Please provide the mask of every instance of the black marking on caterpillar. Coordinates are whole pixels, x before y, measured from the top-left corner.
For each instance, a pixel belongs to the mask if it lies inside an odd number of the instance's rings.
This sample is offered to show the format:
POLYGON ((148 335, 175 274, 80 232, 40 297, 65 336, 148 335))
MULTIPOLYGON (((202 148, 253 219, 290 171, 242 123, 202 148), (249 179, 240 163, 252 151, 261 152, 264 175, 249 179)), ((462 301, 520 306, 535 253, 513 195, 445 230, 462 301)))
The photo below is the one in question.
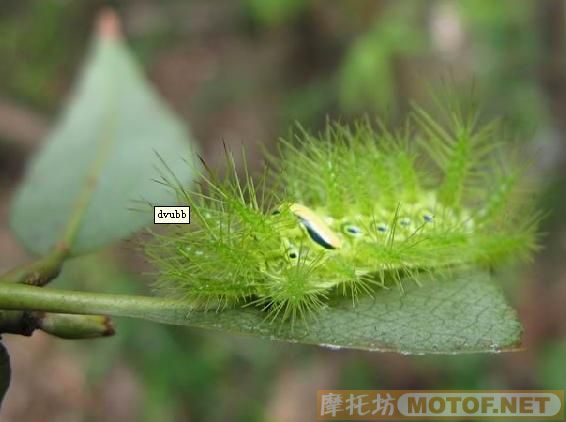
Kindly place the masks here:
POLYGON ((301 204, 295 203, 289 207, 291 211, 297 217, 301 224, 306 230, 312 240, 317 244, 326 249, 339 249, 342 243, 340 239, 324 222, 318 215, 309 208, 301 204))

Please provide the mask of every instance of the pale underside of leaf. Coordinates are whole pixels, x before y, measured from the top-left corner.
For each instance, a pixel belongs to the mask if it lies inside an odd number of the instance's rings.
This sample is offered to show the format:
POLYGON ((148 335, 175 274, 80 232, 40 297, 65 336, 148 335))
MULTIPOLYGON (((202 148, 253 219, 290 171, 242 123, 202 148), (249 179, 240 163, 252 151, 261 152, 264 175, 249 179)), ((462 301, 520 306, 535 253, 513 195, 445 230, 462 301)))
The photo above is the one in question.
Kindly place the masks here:
POLYGON ((65 112, 46 141, 44 147, 30 164, 26 178, 15 199, 12 210, 12 227, 27 248, 37 254, 44 254, 59 242, 66 242, 72 254, 79 254, 98 248, 127 236, 151 222, 151 212, 131 211, 145 201, 159 205, 174 205, 175 195, 153 180, 159 178, 159 155, 184 184, 192 180, 194 172, 186 162, 192 157, 190 139, 183 124, 179 122, 146 81, 123 43, 118 39, 101 38, 96 41, 65 112))

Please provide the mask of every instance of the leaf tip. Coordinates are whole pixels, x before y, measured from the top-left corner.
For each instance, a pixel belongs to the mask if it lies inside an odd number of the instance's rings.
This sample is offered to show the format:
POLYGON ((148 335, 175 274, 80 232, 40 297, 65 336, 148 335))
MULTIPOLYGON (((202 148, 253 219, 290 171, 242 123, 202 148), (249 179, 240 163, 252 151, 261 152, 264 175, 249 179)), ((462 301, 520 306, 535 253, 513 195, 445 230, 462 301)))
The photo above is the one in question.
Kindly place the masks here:
POLYGON ((114 9, 109 7, 106 7, 101 10, 98 15, 96 26, 96 35, 102 39, 113 40, 121 39, 122 35, 122 25, 119 17, 114 9))

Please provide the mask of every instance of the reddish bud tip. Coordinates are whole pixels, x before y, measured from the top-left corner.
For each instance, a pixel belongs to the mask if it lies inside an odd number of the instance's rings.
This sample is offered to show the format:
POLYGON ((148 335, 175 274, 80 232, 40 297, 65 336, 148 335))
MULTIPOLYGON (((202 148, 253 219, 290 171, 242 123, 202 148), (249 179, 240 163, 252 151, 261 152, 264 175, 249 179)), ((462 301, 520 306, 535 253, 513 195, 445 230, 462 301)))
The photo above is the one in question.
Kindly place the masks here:
POLYGON ((101 10, 99 13, 96 26, 96 31, 99 37, 104 39, 108 39, 115 40, 121 38, 122 31, 121 28, 121 22, 119 18, 114 9, 108 7, 101 10))

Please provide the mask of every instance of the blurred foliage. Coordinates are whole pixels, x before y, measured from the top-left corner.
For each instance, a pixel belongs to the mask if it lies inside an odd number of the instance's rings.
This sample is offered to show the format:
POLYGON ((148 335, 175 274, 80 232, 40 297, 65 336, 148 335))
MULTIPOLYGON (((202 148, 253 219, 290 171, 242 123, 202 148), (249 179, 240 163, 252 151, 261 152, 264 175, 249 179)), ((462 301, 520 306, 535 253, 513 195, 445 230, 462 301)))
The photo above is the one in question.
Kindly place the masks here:
POLYGON ((458 12, 469 35, 473 57, 471 68, 472 76, 477 79, 490 102, 490 111, 504 114, 515 128, 530 130, 543 119, 544 111, 537 77, 538 39, 532 35, 535 28, 533 20, 534 10, 534 2, 506 0, 495 2, 487 0, 465 0, 458 3, 458 12))
POLYGON ((72 26, 62 24, 62 22, 81 21, 85 18, 81 14, 85 6, 75 2, 66 2, 55 0, 40 1, 4 2, 0 7, 0 55, 2 62, 10 64, 0 66, 1 90, 32 105, 43 108, 54 106, 60 94, 57 85, 64 71, 77 57, 78 48, 84 45, 84 37, 87 33, 77 36, 72 26))
MULTIPOLYGON (((452 18, 459 20, 467 43, 460 54, 473 56, 465 75, 454 75, 455 80, 476 79, 487 94, 490 111, 502 113, 520 128, 530 129, 545 115, 536 81, 537 40, 526 27, 532 26, 533 2, 504 0, 495 3, 488 0, 401 2, 381 2, 379 7, 369 7, 366 1, 354 3, 336 2, 330 24, 324 22, 325 2, 302 0, 242 0, 240 20, 244 15, 263 30, 260 37, 272 30, 289 39, 288 43, 299 42, 288 35, 301 21, 303 26, 313 25, 305 34, 320 31, 325 42, 339 45, 334 67, 322 69, 314 78, 309 78, 287 92, 288 97, 282 99, 285 105, 279 129, 285 128, 292 120, 318 121, 338 106, 337 114, 351 115, 362 112, 387 111, 394 115, 401 111, 399 102, 407 93, 399 90, 404 72, 421 85, 429 74, 432 87, 441 78, 461 71, 456 64, 447 63, 440 73, 422 66, 421 60, 434 55, 436 47, 431 43, 426 18, 437 9, 448 5, 455 13, 452 18), (347 29, 335 34, 327 31, 338 27, 347 29), (356 22, 356 28, 351 28, 351 22, 356 22)), ((0 89, 6 93, 38 107, 53 107, 64 93, 72 67, 80 57, 89 32, 94 5, 56 0, 28 0, 0 8, 0 54, 9 65, 0 67, 0 89), (61 25, 61 22, 79 22, 79 26, 61 25)), ((185 40, 185 32, 167 23, 171 17, 182 23, 182 15, 175 17, 172 4, 163 3, 151 10, 159 15, 145 31, 138 31, 130 37, 135 52, 143 62, 150 63, 157 59, 158 53, 185 40)), ((279 69, 281 82, 293 77, 297 64, 290 61, 287 70, 279 69)), ((240 86, 238 73, 222 77, 223 84, 240 86)), ((251 36, 246 25, 235 25, 241 32, 232 35, 245 38, 251 36)), ((295 48, 312 48, 309 44, 320 40, 306 39, 295 48)), ((191 13, 188 5, 185 13, 191 13)))
POLYGON ((566 356, 566 342, 562 341, 555 341, 547 344, 540 354, 538 362, 538 373, 540 373, 540 378, 539 382, 544 388, 566 390, 566 366, 563 358, 566 356))
POLYGON ((355 111, 382 110, 396 105, 396 60, 405 55, 415 55, 424 50, 425 46, 424 37, 424 32, 418 24, 419 14, 425 2, 414 4, 403 2, 399 2, 394 4, 381 15, 377 17, 368 30, 357 37, 347 51, 343 60, 341 67, 338 87, 341 104, 345 111, 355 111))
POLYGON ((245 8, 253 20, 264 26, 270 27, 282 24, 298 16, 308 7, 308 0, 245 0, 244 5, 245 8))

